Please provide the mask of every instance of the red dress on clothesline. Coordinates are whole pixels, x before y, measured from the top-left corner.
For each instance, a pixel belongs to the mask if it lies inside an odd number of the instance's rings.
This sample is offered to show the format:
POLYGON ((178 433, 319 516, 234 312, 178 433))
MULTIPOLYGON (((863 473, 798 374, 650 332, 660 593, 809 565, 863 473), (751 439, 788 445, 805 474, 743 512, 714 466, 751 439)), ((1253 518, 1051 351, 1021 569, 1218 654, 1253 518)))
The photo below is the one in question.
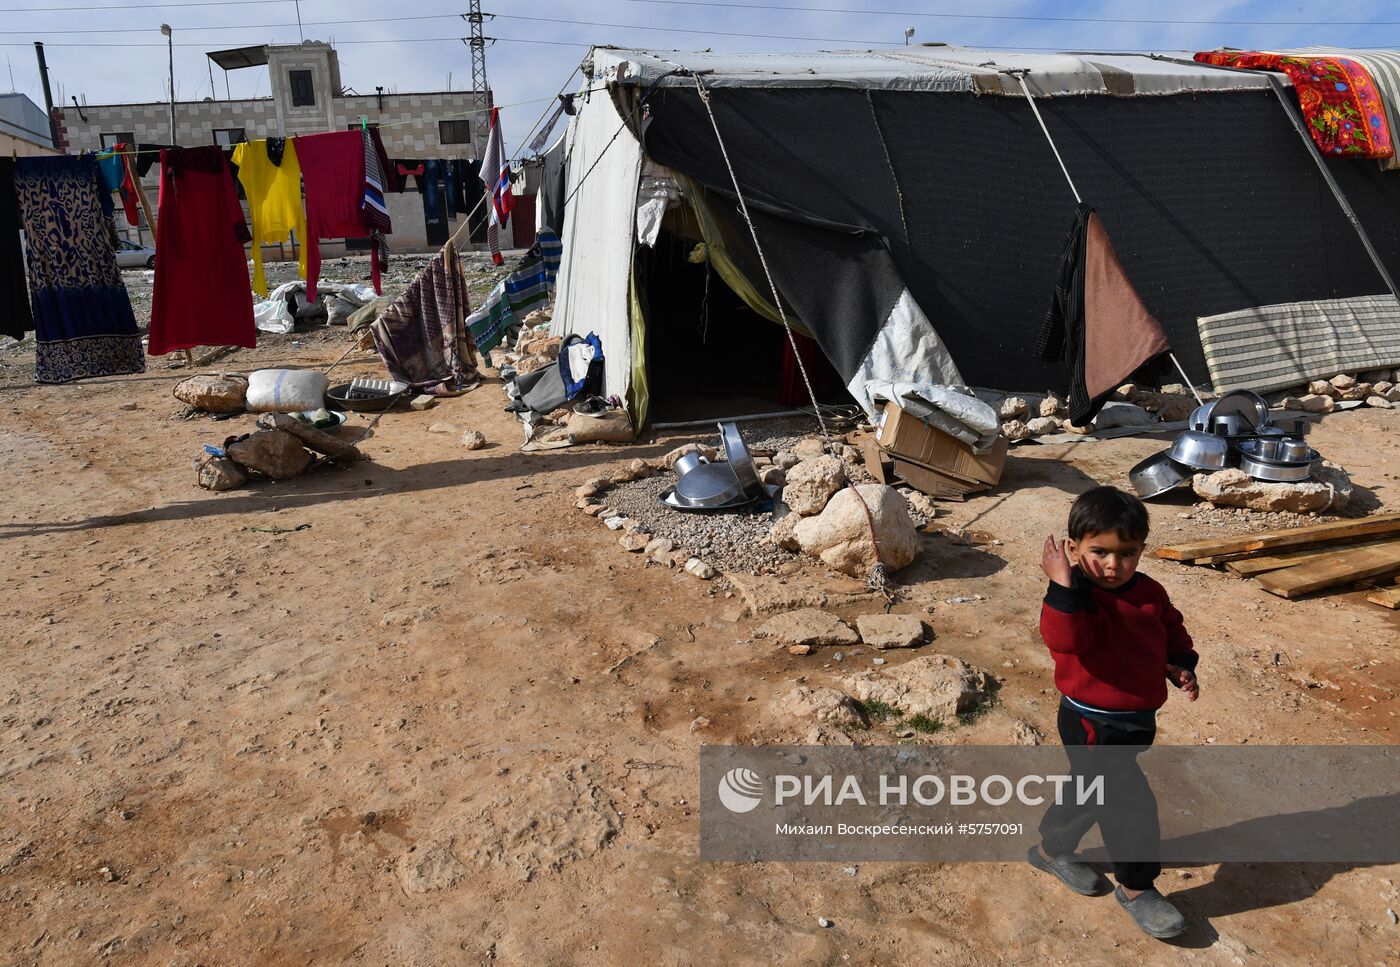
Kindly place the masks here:
POLYGON ((197 346, 256 346, 251 286, 244 244, 251 239, 225 157, 220 147, 162 149, 156 239, 157 252, 148 351, 153 356, 197 346))

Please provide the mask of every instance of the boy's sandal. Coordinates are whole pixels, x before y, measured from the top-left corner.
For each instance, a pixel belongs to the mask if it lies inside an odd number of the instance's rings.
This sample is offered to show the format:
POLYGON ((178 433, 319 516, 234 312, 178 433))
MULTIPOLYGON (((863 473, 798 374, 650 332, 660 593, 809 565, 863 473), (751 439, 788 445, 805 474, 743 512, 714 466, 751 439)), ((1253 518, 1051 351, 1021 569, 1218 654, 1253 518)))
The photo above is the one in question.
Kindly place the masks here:
POLYGON ((1158 939, 1167 939, 1178 936, 1187 929, 1186 919, 1176 907, 1155 889, 1149 888, 1130 900, 1120 885, 1114 888, 1115 898, 1132 916, 1137 925, 1147 934, 1158 939))
POLYGON ((1070 889, 1079 894, 1087 896, 1095 896, 1103 892, 1106 882, 1098 872, 1088 865, 1077 861, 1071 856, 1055 856, 1047 860, 1042 858, 1038 844, 1030 848, 1027 855, 1028 862, 1037 869, 1054 875, 1070 889))

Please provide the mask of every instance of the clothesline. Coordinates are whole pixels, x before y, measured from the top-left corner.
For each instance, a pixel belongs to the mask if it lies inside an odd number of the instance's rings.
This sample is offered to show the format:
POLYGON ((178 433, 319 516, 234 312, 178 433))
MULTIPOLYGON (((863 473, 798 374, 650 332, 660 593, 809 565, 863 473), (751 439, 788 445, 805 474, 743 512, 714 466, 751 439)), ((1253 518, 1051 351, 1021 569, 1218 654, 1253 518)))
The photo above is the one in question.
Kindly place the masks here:
MULTIPOLYGON (((488 108, 418 118, 402 121, 376 123, 375 127, 388 128, 438 121, 461 119, 485 113, 489 114, 492 109, 488 108)), ((158 153, 162 148, 153 148, 121 150, 101 150, 96 153, 104 156, 152 154, 158 153)), ((535 103, 554 102, 558 96, 550 98, 537 98, 498 106, 501 111, 535 103)), ((527 139, 548 115, 547 110, 527 135, 527 139)), ((577 93, 589 93, 602 89, 592 88, 577 93)), ((513 158, 519 158, 520 151, 513 158)), ((523 143, 529 143, 523 139, 523 143)))

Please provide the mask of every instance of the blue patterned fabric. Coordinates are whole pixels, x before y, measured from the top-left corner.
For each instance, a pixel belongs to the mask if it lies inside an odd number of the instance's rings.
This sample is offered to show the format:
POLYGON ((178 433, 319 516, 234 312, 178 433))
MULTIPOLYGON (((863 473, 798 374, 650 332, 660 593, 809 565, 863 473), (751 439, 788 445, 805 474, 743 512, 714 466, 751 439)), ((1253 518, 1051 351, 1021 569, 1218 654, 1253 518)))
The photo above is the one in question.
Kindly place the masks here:
POLYGON ((562 242, 557 234, 549 229, 541 229, 537 235, 537 240, 544 262, 547 279, 550 286, 554 286, 562 258, 562 242))
POLYGON ((15 164, 15 189, 27 241, 27 267, 37 342, 35 380, 40 383, 61 383, 83 378, 145 372, 141 339, 115 257, 109 217, 112 211, 111 195, 101 190, 98 164, 92 156, 21 158, 15 164))

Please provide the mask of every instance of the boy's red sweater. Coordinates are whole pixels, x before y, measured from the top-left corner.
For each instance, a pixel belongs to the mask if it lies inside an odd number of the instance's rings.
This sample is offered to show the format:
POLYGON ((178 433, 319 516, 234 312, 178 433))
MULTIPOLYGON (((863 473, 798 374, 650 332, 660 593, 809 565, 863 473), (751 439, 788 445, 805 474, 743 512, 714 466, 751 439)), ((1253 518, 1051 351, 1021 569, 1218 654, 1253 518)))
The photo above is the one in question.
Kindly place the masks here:
POLYGON ((1166 664, 1171 663, 1194 671, 1198 658, 1179 611, 1173 607, 1163 586, 1145 575, 1137 574, 1120 589, 1108 590, 1095 585, 1076 569, 1073 589, 1051 582, 1042 606, 1041 634, 1055 661, 1055 684, 1060 692, 1076 702, 1107 710, 1156 710, 1167 702, 1166 664))

